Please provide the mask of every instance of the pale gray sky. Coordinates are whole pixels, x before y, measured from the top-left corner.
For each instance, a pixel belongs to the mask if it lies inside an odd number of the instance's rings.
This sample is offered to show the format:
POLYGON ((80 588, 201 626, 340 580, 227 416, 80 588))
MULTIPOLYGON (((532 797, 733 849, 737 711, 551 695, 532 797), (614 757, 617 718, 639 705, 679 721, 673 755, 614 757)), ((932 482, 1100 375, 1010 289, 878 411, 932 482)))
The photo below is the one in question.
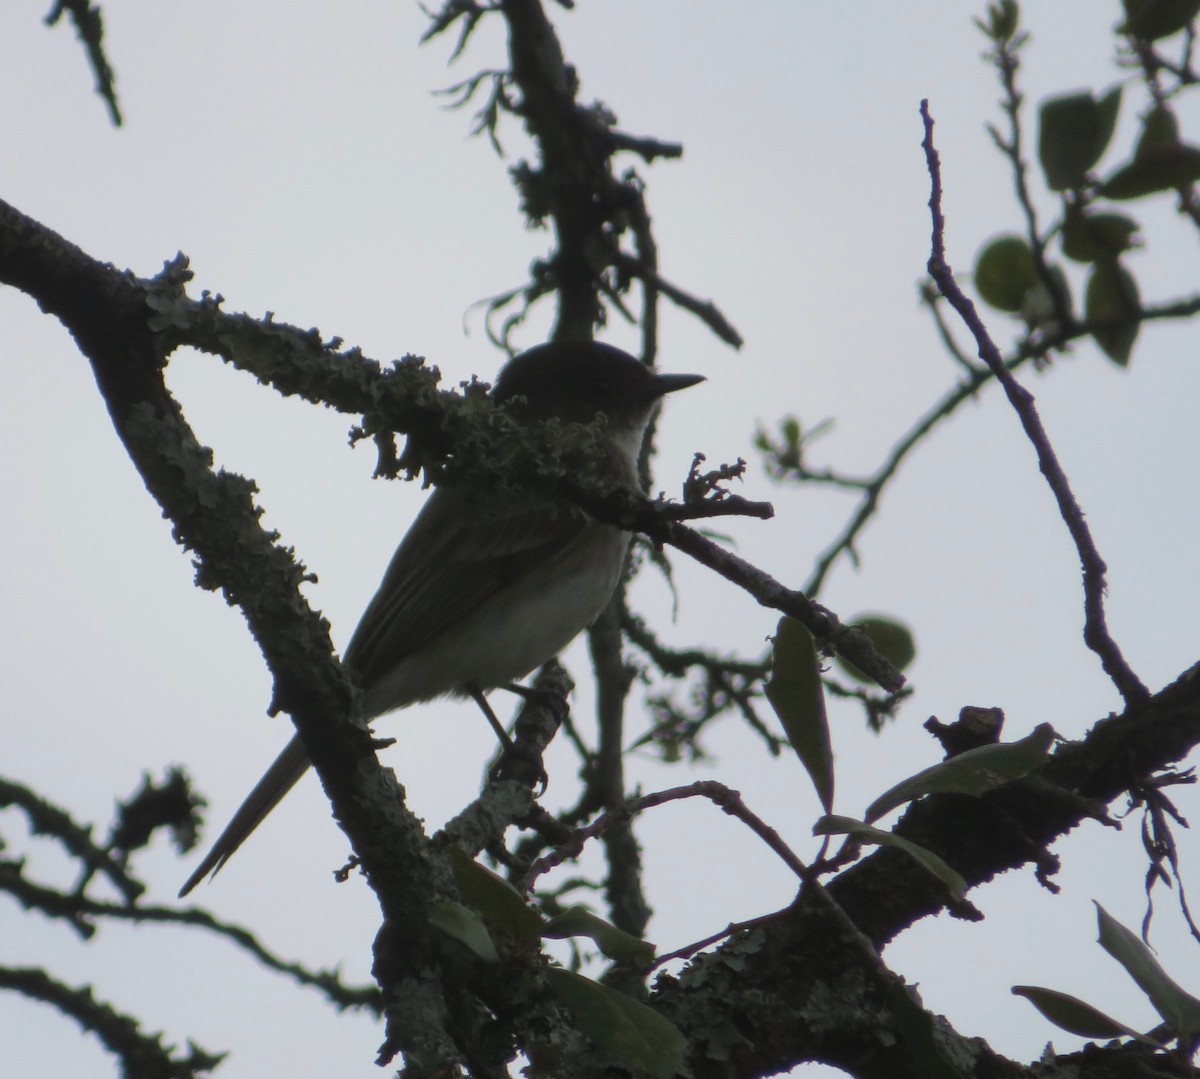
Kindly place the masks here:
MULTIPOLYGON (((417 49, 425 22, 414 4, 266 5, 132 2, 106 5, 107 40, 128 125, 112 131, 70 31, 46 31, 28 5, 0 8, 0 195, 98 257, 147 276, 183 249, 202 287, 223 293, 226 306, 336 333, 381 360, 422 352, 453 382, 500 366, 471 303, 518 283, 548 238, 524 230, 503 166, 431 92, 501 60, 502 38, 486 26, 465 58, 447 72, 448 41, 417 49)), ((1017 225, 1009 175, 982 128, 1000 96, 966 5, 955 2, 732 5, 700 0, 583 0, 575 12, 551 11, 588 97, 607 101, 628 131, 684 142, 684 160, 644 169, 665 276, 722 307, 747 340, 736 355, 669 306, 664 313, 660 366, 707 374, 709 383, 670 402, 660 439, 659 482, 674 494, 695 449, 717 462, 748 454, 754 424, 791 412, 838 425, 817 449, 846 470, 866 470, 956 375, 915 299, 930 236, 918 100, 929 97, 943 158, 950 261, 965 276, 984 237, 1017 225)), ((22 294, 0 291, 7 360, 0 368, 5 631, 1 668, 10 711, 0 739, 5 773, 30 781, 84 819, 103 820, 145 769, 184 761, 222 823, 288 735, 287 719, 265 719, 269 680, 239 615, 190 585, 191 571, 117 443, 87 368, 64 331, 22 294)), ((1003 706, 1012 738, 1045 721, 1076 738, 1119 700, 1082 641, 1078 563, 1012 413, 993 388, 913 458, 861 546, 863 570, 838 569, 823 599, 843 616, 876 609, 902 616, 917 630, 916 694, 882 739, 865 735, 857 712, 833 705, 839 812, 858 815, 875 794, 939 757, 919 724, 969 704, 1003 706)), ((1142 679, 1156 689, 1196 658, 1197 531, 1195 403, 1200 384, 1190 332, 1155 326, 1145 332, 1125 373, 1084 344, 1030 384, 1110 568, 1110 625, 1142 679)), ((1049 896, 1023 871, 972 893, 987 922, 926 921, 889 948, 886 959, 964 1032, 1022 1059, 1077 1045, 1008 993, 1011 983, 1046 984, 1085 996, 1135 1025, 1152 1026, 1152 1011, 1095 944, 1093 897, 1129 925, 1142 916, 1136 826, 1119 835, 1089 824, 1064 845, 1063 895, 1049 896)), ((191 932, 106 926, 90 947, 5 905, 6 961, 46 964, 173 1037, 233 1051, 220 1076, 369 1076, 381 1033, 369 1019, 339 1017, 221 944, 191 932)), ((370 449, 346 450, 349 419, 276 397, 208 356, 177 354, 169 376, 195 429, 224 465, 258 480, 269 520, 321 578, 310 594, 343 645, 422 494, 371 480, 370 449)), ((314 782, 305 782, 197 901, 255 928, 276 951, 367 979, 376 907, 363 883, 331 884, 347 849, 314 782)), ((772 857, 715 808, 671 805, 643 820, 655 942, 665 951, 790 901, 794 881, 772 857)), ((470 705, 414 709, 380 724, 413 804, 433 828, 473 795, 492 737, 470 705)), ((1026 3, 1028 96, 1114 82, 1109 31, 1120 5, 1026 3)), ((744 492, 776 501, 775 521, 729 523, 741 553, 798 586, 850 507, 826 492, 774 490, 753 465, 744 492)), ((696 774, 731 784, 806 857, 817 803, 794 760, 769 761, 733 719, 709 739, 714 759, 696 774)), ((109 1074, 104 1054, 49 1011, 0 996, 0 1071, 29 1077, 109 1074)), ((776 619, 730 587, 676 557, 684 599, 669 638, 758 653, 776 619)), ((1147 297, 1163 300, 1196 290, 1193 238, 1170 247, 1169 198, 1143 211, 1153 246, 1131 259, 1147 297)), ((155 901, 169 902, 191 866, 160 843, 139 862, 155 901)), ((1165 896, 1155 934, 1181 982, 1195 965, 1165 896)), ((550 804, 571 801, 570 759, 551 761, 550 804)), ((635 593, 644 611, 667 618, 666 589, 649 579, 635 593)), ((633 771, 646 790, 684 778, 643 761, 633 771)), ((51 874, 58 856, 42 842, 32 864, 51 874)), ((1141 102, 1131 95, 1121 117, 1126 140, 1141 102)), ((511 124, 500 135, 512 156, 526 145, 511 124)), ((546 331, 544 315, 517 337, 526 346, 546 331)), ((608 340, 633 346, 630 330, 614 325, 608 340)), ((1014 328, 988 313, 1002 342, 1014 328)))

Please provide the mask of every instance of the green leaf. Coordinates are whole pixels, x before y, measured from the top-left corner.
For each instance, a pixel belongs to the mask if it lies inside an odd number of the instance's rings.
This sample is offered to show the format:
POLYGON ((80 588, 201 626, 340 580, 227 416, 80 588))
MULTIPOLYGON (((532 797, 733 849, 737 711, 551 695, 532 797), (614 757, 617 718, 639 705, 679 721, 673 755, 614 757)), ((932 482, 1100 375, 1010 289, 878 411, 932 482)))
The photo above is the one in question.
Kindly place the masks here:
POLYGON ((1200 9, 1200 0, 1122 0, 1126 18, 1121 31, 1146 43, 1164 38, 1182 30, 1195 18, 1200 9))
POLYGON ((973 22, 985 35, 998 44, 1008 43, 1015 36, 1019 23, 1019 10, 1016 0, 997 0, 997 2, 989 4, 987 10, 987 21, 974 16, 973 22))
POLYGON ((1169 977, 1158 963, 1149 947, 1135 934, 1110 916, 1100 904, 1096 903, 1099 932, 1099 944, 1119 962, 1147 996, 1161 1016, 1181 1040, 1185 1041, 1200 1031, 1200 1000, 1190 995, 1169 977))
POLYGON ((1185 187, 1200 179, 1200 149, 1180 142, 1178 121, 1171 110, 1163 105, 1157 105, 1142 119, 1142 129, 1131 162, 1119 169, 1100 186, 1099 194, 1115 200, 1130 199, 1185 187))
POLYGON ((774 640, 771 676, 765 687, 766 696, 779 718, 791 745, 810 776, 822 805, 827 812, 831 809, 834 795, 834 766, 818 657, 811 633, 797 620, 785 615, 779 622, 774 640))
POLYGON ((1113 1019, 1079 998, 1055 990, 1034 986, 1017 985, 1010 988, 1013 994, 1028 999, 1042 1015, 1061 1029, 1085 1038, 1103 1038, 1108 1039, 1126 1036, 1142 1041, 1148 1041, 1136 1031, 1113 1019))
POLYGON ((1012 313, 1019 313, 1027 291, 1038 283, 1032 251, 1024 238, 1016 235, 1004 235, 989 241, 977 258, 974 270, 975 286, 983 300, 996 309, 1012 313))
POLYGON ((1094 340, 1110 359, 1122 367, 1127 367, 1140 327, 1137 317, 1141 312, 1140 297, 1135 279, 1117 260, 1096 262, 1089 275, 1085 297, 1085 318, 1089 321, 1112 321, 1125 323, 1093 332, 1094 340))
POLYGON ((480 958, 491 963, 498 962, 499 957, 485 924, 477 913, 464 905, 454 901, 439 901, 430 908, 429 922, 449 936, 465 945, 480 958))
POLYGON ((544 925, 543 917, 528 904, 524 898, 511 884, 495 873, 476 862, 460 848, 453 848, 450 855, 455 879, 462 897, 468 905, 485 918, 491 925, 516 939, 530 941, 539 939, 544 925))
POLYGON ((1140 227, 1134 219, 1118 213, 1086 213, 1073 208, 1065 218, 1062 233, 1062 245, 1064 253, 1075 261, 1089 263, 1113 258, 1133 246, 1133 240, 1140 227))
POLYGON ((1050 189, 1056 191, 1078 188, 1083 185, 1088 172, 1100 159, 1112 138, 1120 105, 1121 85, 1116 85, 1098 100, 1088 91, 1051 98, 1043 102, 1040 111, 1039 140, 1039 157, 1050 189))
POLYGON ((551 968, 546 971, 547 981, 573 1017, 580 1031, 621 1065, 640 1069, 655 1079, 669 1079, 682 1067, 686 1042, 684 1036, 674 1024, 645 1004, 596 982, 560 968, 551 968))
POLYGON ((542 930, 542 937, 561 939, 574 936, 589 936, 605 956, 615 961, 626 962, 643 969, 653 961, 655 950, 654 945, 622 930, 601 918, 583 906, 573 906, 550 920, 542 930))
MULTIPOLYGON (((851 624, 864 632, 877 651, 901 671, 906 670, 916 656, 915 639, 910 628, 899 620, 880 614, 865 614, 855 617, 851 624)), ((847 675, 864 684, 873 685, 875 681, 850 661, 839 654, 835 656, 835 661, 847 675)))
POLYGON ((1178 122, 1173 112, 1166 105, 1157 105, 1142 119, 1142 130, 1135 148, 1134 160, 1140 160, 1166 147, 1180 144, 1180 134, 1178 122))
POLYGON ((1161 145, 1146 151, 1142 157, 1119 169, 1100 185, 1099 194, 1114 201, 1127 200, 1186 187, 1200 180, 1200 148, 1180 143, 1161 145))
POLYGON ((1049 723, 1041 723, 1025 738, 1014 742, 989 745, 970 750, 935 765, 901 782, 876 799, 868 808, 864 818, 868 822, 876 820, 897 806, 930 793, 960 793, 978 796, 994 788, 1022 777, 1040 767, 1048 758, 1055 734, 1049 723))
POLYGON ((1019 23, 1019 7, 1015 0, 998 0, 998 2, 990 4, 987 11, 988 23, 985 29, 989 36, 994 40, 1001 43, 1011 41, 1016 33, 1019 23))
POLYGON ((921 846, 891 832, 879 829, 856 819, 837 815, 827 815, 817 820, 813 827, 814 835, 835 834, 850 834, 864 842, 882 846, 889 846, 903 851, 934 876, 945 884, 956 901, 964 898, 967 888, 966 880, 936 854, 921 846))

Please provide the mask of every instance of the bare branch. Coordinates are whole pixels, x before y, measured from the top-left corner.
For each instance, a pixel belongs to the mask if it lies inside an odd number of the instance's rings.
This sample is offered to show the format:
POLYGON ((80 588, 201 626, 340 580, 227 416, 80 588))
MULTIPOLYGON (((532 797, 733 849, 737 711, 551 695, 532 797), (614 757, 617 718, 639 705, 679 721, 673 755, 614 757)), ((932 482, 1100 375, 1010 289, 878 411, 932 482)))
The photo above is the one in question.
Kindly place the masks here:
POLYGON ((96 92, 105 101, 113 127, 121 127, 123 121, 116 95, 115 76, 104 50, 102 13, 98 5, 93 6, 89 0, 56 0, 55 4, 44 20, 47 26, 56 26, 64 12, 68 13, 75 27, 77 36, 83 44, 94 75, 96 92))
POLYGON ((96 999, 90 986, 73 987, 57 980, 38 968, 0 967, 0 988, 17 992, 31 1000, 42 1001, 75 1020, 82 1030, 93 1033, 110 1053, 122 1061, 122 1075, 132 1079, 190 1079, 208 1074, 219 1065, 225 1054, 210 1054, 190 1041, 186 1055, 179 1055, 174 1047, 163 1045, 162 1034, 143 1034, 137 1020, 116 1010, 112 1005, 96 999))
POLYGON ((609 829, 648 809, 674 801, 696 797, 707 798, 728 814, 742 821, 802 880, 807 878, 808 869, 783 840, 781 836, 748 808, 739 792, 717 781, 699 781, 690 785, 677 787, 632 799, 616 810, 602 815, 590 825, 576 830, 570 841, 561 845, 552 853, 540 859, 530 867, 520 885, 525 892, 532 889, 538 877, 578 855, 589 840, 602 835, 609 829))
POLYGON ((665 279, 655 269, 645 266, 635 258, 625 255, 617 255, 615 261, 618 268, 630 275, 642 280, 669 299, 679 307, 695 315, 721 340, 735 348, 740 348, 745 340, 713 302, 698 299, 665 279))
POLYGON ((1084 640, 1095 653, 1128 705, 1147 699, 1149 691, 1129 667, 1107 628, 1104 607, 1106 566, 1097 549, 1084 518, 1039 417, 1032 394, 1016 381, 972 304, 959 287, 945 258, 944 236, 945 222, 942 212, 940 163, 933 141, 933 121, 925 100, 920 105, 925 131, 923 145, 931 180, 932 251, 928 266, 931 277, 975 338, 980 357, 1000 382, 1038 456, 1039 465, 1055 497, 1061 515, 1076 546, 1083 569, 1085 619, 1084 640))

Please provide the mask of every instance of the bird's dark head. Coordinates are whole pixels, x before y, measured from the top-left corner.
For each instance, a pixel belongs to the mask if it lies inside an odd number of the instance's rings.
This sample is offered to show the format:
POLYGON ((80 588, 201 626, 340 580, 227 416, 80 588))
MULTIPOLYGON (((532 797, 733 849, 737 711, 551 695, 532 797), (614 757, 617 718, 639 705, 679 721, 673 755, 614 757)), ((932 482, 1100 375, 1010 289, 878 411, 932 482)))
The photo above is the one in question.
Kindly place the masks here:
POLYGON ((624 351, 606 344, 587 340, 551 342, 529 349, 513 359, 501 370, 492 393, 498 403, 524 397, 521 415, 530 420, 557 418, 564 422, 589 423, 601 412, 607 416, 611 427, 632 427, 641 432, 656 402, 668 393, 705 381, 702 375, 659 374, 624 351))

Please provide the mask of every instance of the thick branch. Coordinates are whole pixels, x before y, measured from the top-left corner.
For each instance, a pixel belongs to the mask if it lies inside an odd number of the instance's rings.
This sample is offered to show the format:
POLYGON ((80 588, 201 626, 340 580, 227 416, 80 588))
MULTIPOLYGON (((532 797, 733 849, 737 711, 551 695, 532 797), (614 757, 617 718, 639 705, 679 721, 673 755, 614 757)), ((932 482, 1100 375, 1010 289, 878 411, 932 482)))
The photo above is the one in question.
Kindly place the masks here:
MULTIPOLYGON (((889 985, 899 984, 878 960, 865 955, 840 921, 830 921, 799 903, 784 914, 697 958, 678 978, 660 979, 650 1000, 682 1026, 697 1051, 689 1063, 698 1077, 741 1077, 784 1069, 799 1061, 823 1060, 859 1076, 923 1076, 908 1054, 881 1042, 879 1029, 897 1029, 889 985), (722 1062, 703 1058, 704 1031, 737 1031, 734 1044, 722 1062), (860 988, 864 996, 846 1000, 850 985, 860 988), (837 1007, 837 1021, 829 1024, 827 1007, 837 1007), (856 1013, 864 1017, 861 1030, 853 1027, 856 1013)), ((998 789, 978 799, 961 794, 926 797, 910 807, 895 830, 941 856, 974 887, 1021 865, 1043 866, 1049 845, 1086 820, 1103 816, 1103 805, 1121 796, 1132 781, 1183 760, 1200 742, 1200 663, 1163 691, 1115 716, 1101 720, 1081 742, 1063 745, 1036 777, 998 789)), ((947 907, 944 887, 898 851, 880 850, 840 874, 826 889, 829 897, 876 949, 916 922, 947 907)), ((1030 1073, 983 1050, 961 1074, 977 1076, 1026 1075, 1030 1073)))
MULTIPOLYGON (((27 292, 68 328, 91 365, 118 434, 150 492, 174 524, 177 540, 195 554, 198 582, 240 606, 273 674, 275 707, 290 713, 390 924, 421 926, 425 932, 406 935, 404 949, 394 948, 376 972, 387 994, 402 981, 407 997, 423 994, 431 1003, 424 1009, 432 1018, 444 1013, 439 986, 424 971, 423 952, 432 948, 426 913, 433 895, 452 886, 436 884, 423 853, 421 823, 406 810, 394 778, 379 767, 367 732, 349 721, 351 690, 335 660, 326 622, 308 607, 298 590, 307 573, 259 524, 253 485, 239 476, 212 471, 211 454, 199 444, 163 383, 163 342, 149 327, 148 290, 140 281, 105 266, 0 202, 0 279, 27 292)), ((452 1040, 435 1021, 411 1032, 410 1048, 446 1060, 457 1059, 452 1040)), ((168 277, 165 287, 181 287, 168 277)))
MULTIPOLYGON (((371 380, 378 368, 352 353, 332 355, 316 336, 221 314, 212 300, 194 305, 182 298, 181 268, 177 263, 151 283, 102 265, 53 234, 0 203, 0 279, 24 289, 71 330, 94 369, 117 430, 149 489, 175 523, 177 535, 196 555, 200 582, 241 605, 275 678, 276 706, 290 713, 384 910, 385 924, 377 945, 375 972, 384 992, 389 1026, 383 1058, 402 1050, 424 1059, 457 1060, 481 1018, 467 997, 449 996, 432 957, 447 944, 431 927, 427 910, 441 896, 454 893, 389 773, 379 769, 368 737, 347 719, 351 694, 332 655, 326 627, 297 594, 306 572, 260 528, 251 484, 227 473, 216 474, 161 380, 166 346, 194 338, 258 369, 260 376, 309 397, 324 377, 336 388, 337 407, 366 405, 373 415, 385 414, 380 400, 396 395, 397 408, 429 426, 449 396, 433 391, 428 381, 407 401, 398 386, 424 369, 411 365, 393 370, 391 379, 371 380), (451 1018, 446 1009, 467 1009, 451 1018)), ((599 518, 639 530, 678 547, 746 589, 758 601, 799 618, 885 684, 903 681, 830 613, 677 521, 662 519, 656 504, 623 492, 577 491, 580 502, 599 518)), ((515 999, 524 1004, 511 1023, 535 1042, 551 1008, 535 968, 509 964, 472 973, 470 985, 496 1014, 509 1014, 515 999)), ((461 413, 448 426, 464 432, 460 457, 512 434, 474 394, 469 407, 490 417, 473 429, 461 413)))

